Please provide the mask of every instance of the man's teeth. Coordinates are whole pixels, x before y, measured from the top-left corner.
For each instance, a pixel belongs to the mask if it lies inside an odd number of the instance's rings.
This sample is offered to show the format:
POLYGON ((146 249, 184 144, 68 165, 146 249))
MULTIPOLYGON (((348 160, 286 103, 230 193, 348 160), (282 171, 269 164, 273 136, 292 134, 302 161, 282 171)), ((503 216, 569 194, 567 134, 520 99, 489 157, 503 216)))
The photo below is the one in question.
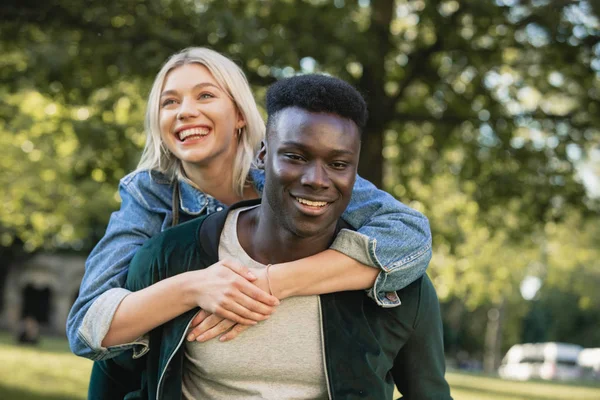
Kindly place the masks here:
POLYGON ((314 207, 323 207, 329 203, 326 202, 316 201, 312 201, 305 199, 296 197, 296 200, 302 204, 314 207))
POLYGON ((192 129, 188 129, 178 132, 179 137, 179 141, 180 139, 182 141, 191 136, 206 136, 209 132, 210 131, 206 128, 190 128, 192 129))

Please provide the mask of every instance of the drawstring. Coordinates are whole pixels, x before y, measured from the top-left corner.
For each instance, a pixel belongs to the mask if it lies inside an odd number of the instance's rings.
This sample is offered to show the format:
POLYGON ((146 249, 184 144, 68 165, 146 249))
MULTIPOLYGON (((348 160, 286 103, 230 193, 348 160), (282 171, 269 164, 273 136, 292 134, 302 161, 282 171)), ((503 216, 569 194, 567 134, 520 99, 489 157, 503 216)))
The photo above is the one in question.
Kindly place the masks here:
POLYGON ((172 226, 176 226, 178 224, 179 220, 179 205, 180 201, 179 190, 179 182, 177 178, 175 178, 173 191, 172 202, 172 213, 173 217, 172 222, 172 226))

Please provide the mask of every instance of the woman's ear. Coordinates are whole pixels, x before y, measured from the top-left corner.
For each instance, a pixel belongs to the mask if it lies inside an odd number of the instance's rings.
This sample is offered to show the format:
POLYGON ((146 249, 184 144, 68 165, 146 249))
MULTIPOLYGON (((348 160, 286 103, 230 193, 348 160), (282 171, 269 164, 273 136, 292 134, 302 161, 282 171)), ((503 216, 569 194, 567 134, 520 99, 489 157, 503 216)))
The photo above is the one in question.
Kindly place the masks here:
POLYGON ((264 170, 264 165, 267 152, 266 142, 262 140, 261 144, 261 148, 259 152, 258 153, 256 160, 257 167, 264 170))
POLYGON ((236 129, 240 129, 245 127, 246 126, 246 122, 244 117, 242 113, 241 113, 238 109, 236 113, 237 115, 236 129))

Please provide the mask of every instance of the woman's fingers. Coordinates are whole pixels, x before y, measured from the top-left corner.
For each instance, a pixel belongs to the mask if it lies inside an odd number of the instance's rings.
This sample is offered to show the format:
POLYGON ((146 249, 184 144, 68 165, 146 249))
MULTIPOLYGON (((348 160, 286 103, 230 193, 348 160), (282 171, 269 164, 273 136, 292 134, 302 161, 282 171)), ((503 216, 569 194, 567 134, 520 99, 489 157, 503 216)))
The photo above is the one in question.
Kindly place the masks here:
POLYGON ((193 341, 198 337, 224 320, 223 318, 210 313, 204 310, 201 310, 190 324, 191 328, 188 334, 187 339, 189 341, 193 341))
POLYGON ((235 260, 231 259, 226 259, 221 261, 221 264, 225 266, 235 272, 239 275, 251 281, 256 280, 256 276, 246 267, 240 263, 235 260))
POLYGON ((214 338, 219 335, 227 331, 235 325, 238 325, 234 322, 229 320, 221 319, 221 321, 214 326, 204 332, 196 338, 196 341, 201 342, 205 342, 214 338))
POLYGON ((200 310, 196 315, 190 324, 190 328, 194 328, 201 324, 206 318, 212 315, 212 314, 204 310, 200 310))
MULTIPOLYGON (((244 294, 254 301, 253 303, 259 303, 267 307, 267 308, 271 308, 280 304, 280 301, 276 297, 271 295, 258 287, 254 284, 247 281, 241 281, 237 282, 237 286, 240 292, 244 294)), ((260 312, 261 308, 256 305, 250 308, 254 311, 260 312)), ((266 310, 265 307, 261 309, 266 310)))
POLYGON ((245 294, 246 290, 251 293, 256 289, 252 287, 248 288, 240 287, 240 290, 232 293, 228 293, 227 297, 218 302, 218 309, 215 309, 215 313, 228 319, 231 319, 239 323, 248 324, 235 319, 229 318, 222 313, 226 310, 233 313, 242 318, 258 322, 267 319, 269 315, 275 311, 275 307, 268 306, 260 302, 245 294))
MULTIPOLYGON (((255 300, 252 296, 254 289, 249 288, 247 292, 247 288, 242 288, 239 294, 236 295, 233 299, 237 304, 243 307, 252 313, 264 315, 270 315, 275 311, 276 307, 267 305, 259 301, 255 300)), ((231 311, 235 310, 233 308, 229 307, 231 311)), ((252 318, 254 317, 246 316, 248 318, 252 318)))
POLYGON ((261 321, 268 319, 269 315, 275 311, 275 307, 268 307, 260 303, 241 293, 231 299, 221 302, 215 310, 215 314, 227 319, 246 325, 254 324, 261 321), (253 311, 257 309, 263 311, 261 310, 266 307, 265 313, 253 311))
POLYGON ((235 338, 244 331, 251 327, 250 326, 237 324, 226 333, 222 335, 219 339, 222 342, 233 340, 235 338))
POLYGON ((279 304, 279 300, 251 282, 239 274, 244 274, 247 269, 235 261, 225 260, 199 272, 201 274, 198 283, 196 303, 202 309, 240 324, 249 325, 265 319, 274 311, 274 307, 279 304))
POLYGON ((233 321, 227 320, 213 314, 209 314, 200 325, 196 326, 188 335, 187 340, 190 341, 206 342, 220 335, 219 341, 223 342, 232 340, 251 326, 237 324, 233 321))
MULTIPOLYGON (((257 319, 257 320, 245 318, 240 316, 237 312, 240 312, 238 308, 235 313, 227 309, 220 307, 216 307, 215 314, 225 319, 228 319, 235 322, 239 324, 248 325, 256 325, 258 320, 259 321, 263 320, 264 318, 257 319)), ((243 315, 248 313, 242 311, 243 315)), ((242 306, 237 306, 240 307, 242 306)))

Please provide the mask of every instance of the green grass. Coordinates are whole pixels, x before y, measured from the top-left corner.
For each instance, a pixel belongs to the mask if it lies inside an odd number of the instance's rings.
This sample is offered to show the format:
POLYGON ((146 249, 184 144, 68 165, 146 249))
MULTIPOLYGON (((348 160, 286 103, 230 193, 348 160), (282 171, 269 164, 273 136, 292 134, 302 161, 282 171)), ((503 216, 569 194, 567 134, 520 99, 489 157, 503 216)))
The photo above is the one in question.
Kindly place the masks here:
POLYGON ((600 388, 599 384, 583 383, 560 383, 540 381, 517 382, 513 381, 508 381, 493 377, 455 372, 447 372, 447 378, 451 386, 452 395, 455 400, 563 400, 600 400, 600 388))
POLYGON ((7 400, 72 400, 87 399, 87 389, 92 362, 88 360, 72 355, 65 338, 43 338, 38 346, 31 346, 17 345, 13 336, 0 332, 0 399, 7 400))
MULTIPOLYGON (((87 388, 92 362, 75 356, 70 353, 66 340, 59 338, 44 338, 38 347, 16 345, 13 337, 0 331, 0 400, 78 400, 86 398, 87 388)), ((557 400, 562 399, 575 400, 600 399, 600 384, 564 384, 545 382, 518 382, 506 381, 491 377, 455 372, 448 372, 447 377, 452 389, 452 394, 455 400, 557 400)))

